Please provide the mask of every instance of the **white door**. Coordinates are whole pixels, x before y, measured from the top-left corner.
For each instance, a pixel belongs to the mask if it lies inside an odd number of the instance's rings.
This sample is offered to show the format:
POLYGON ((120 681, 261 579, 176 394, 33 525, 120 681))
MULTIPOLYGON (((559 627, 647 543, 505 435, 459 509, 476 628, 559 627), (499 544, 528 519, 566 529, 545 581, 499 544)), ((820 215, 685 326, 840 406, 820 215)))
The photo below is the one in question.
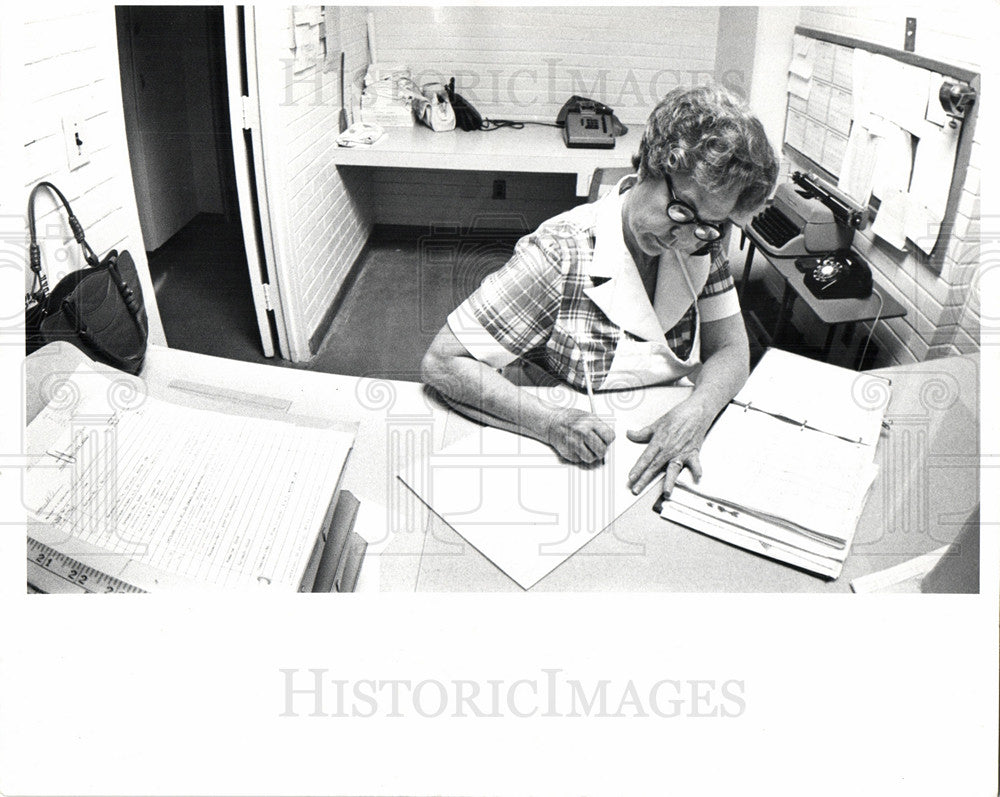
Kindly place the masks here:
POLYGON ((270 358, 275 354, 273 340, 277 340, 280 357, 291 358, 275 273, 275 259, 267 201, 267 191, 262 177, 263 169, 253 23, 253 13, 248 9, 226 5, 224 9, 225 42, 230 119, 239 206, 254 305, 264 354, 270 358))

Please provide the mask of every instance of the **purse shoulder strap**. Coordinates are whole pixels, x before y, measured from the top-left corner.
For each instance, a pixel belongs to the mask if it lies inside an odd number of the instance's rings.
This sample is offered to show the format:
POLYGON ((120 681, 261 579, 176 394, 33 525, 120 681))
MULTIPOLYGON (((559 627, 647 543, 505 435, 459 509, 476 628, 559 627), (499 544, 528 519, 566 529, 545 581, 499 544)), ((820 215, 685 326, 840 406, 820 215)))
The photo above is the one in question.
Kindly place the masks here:
POLYGON ((42 272, 40 247, 37 242, 34 206, 37 194, 44 188, 49 190, 55 194, 61 202, 67 214, 69 224, 75 239, 82 247, 85 259, 89 266, 94 267, 99 264, 98 258, 86 240, 83 228, 77 218, 73 213, 69 203, 64 194, 52 183, 45 181, 41 181, 32 189, 28 203, 28 212, 30 243, 29 248, 29 264, 40 290, 32 293, 32 297, 36 300, 43 300, 48 294, 48 287, 46 275, 42 272))

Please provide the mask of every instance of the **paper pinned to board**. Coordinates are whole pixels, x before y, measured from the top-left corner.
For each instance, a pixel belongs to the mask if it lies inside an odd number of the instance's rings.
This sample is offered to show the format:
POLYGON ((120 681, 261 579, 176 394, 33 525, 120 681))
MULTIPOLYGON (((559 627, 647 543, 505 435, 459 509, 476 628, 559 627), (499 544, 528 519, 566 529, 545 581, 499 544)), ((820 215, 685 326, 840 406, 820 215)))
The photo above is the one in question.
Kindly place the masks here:
POLYGON ((944 218, 957 150, 959 135, 959 128, 946 125, 942 127, 926 122, 921 129, 916 148, 913 168, 909 191, 912 197, 927 209, 930 214, 939 222, 944 218))
POLYGON ((910 201, 907 193, 896 189, 887 194, 883 195, 876 217, 871 228, 872 233, 902 252, 905 248, 907 225, 907 220, 910 215, 910 201))
POLYGON ((853 48, 845 46, 838 45, 835 49, 833 83, 837 86, 850 92, 853 84, 853 48))
POLYGON ((793 35, 793 56, 807 57, 812 55, 814 46, 816 40, 811 37, 807 37, 797 33, 793 35))
POLYGON ((870 128, 868 118, 872 105, 870 84, 871 80, 871 72, 868 65, 873 54, 859 47, 853 49, 852 66, 852 99, 853 107, 852 114, 855 124, 861 123, 870 128))
POLYGON ((788 77, 787 91, 790 95, 800 98, 804 100, 808 100, 810 95, 812 85, 810 80, 806 79, 794 74, 790 73, 788 77))
POLYGON ((867 206, 871 197, 878 147, 878 140, 863 124, 855 123, 852 127, 839 171, 838 187, 862 206, 867 206))
POLYGON ((833 82, 835 62, 835 45, 829 42, 817 40, 814 46, 813 53, 814 62, 813 73, 813 77, 824 82, 829 83, 833 82))
POLYGON ((949 124, 950 120, 939 98, 941 86, 946 80, 942 75, 931 71, 928 76, 928 94, 926 120, 931 123, 940 126, 944 126, 949 124))
POLYGON ((909 132, 886 120, 880 120, 869 130, 879 138, 876 163, 872 179, 872 193, 882 199, 899 191, 908 192, 913 158, 913 140, 909 132))

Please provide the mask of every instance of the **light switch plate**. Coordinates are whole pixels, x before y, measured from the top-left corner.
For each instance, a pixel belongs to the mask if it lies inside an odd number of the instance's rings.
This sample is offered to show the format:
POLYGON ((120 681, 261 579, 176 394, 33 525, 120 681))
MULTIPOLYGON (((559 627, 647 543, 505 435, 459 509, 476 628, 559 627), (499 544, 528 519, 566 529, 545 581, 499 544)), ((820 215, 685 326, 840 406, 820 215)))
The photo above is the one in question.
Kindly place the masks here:
POLYGON ((81 113, 62 117, 63 136, 66 150, 68 167, 72 171, 84 165, 90 161, 89 153, 91 144, 86 127, 86 121, 81 113))

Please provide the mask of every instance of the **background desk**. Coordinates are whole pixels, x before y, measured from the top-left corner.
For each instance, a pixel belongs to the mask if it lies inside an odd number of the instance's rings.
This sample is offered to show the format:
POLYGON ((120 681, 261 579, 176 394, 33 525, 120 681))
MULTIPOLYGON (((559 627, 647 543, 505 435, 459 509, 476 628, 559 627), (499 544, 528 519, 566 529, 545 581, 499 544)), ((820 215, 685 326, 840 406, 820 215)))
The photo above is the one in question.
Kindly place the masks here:
MULTIPOLYGON (((652 510, 656 491, 645 494, 609 528, 533 587, 535 591, 846 592, 852 578, 897 564, 951 542, 978 505, 978 357, 968 356, 879 370, 894 381, 887 417, 894 421, 892 431, 880 440, 877 456, 880 467, 842 576, 833 583, 731 546, 660 519, 652 510)), ((520 591, 520 587, 433 514, 395 477, 422 452, 431 452, 475 431, 479 426, 445 409, 420 384, 330 375, 245 363, 154 346, 149 349, 141 381, 120 375, 158 398, 195 407, 276 418, 286 413, 360 423, 341 485, 384 513, 384 538, 375 540, 369 551, 379 555, 381 589, 388 591, 520 591)), ((53 344, 25 360, 26 410, 29 421, 41 408, 61 373, 71 372, 84 357, 69 345, 53 344)), ((656 388, 638 393, 632 410, 648 416, 677 402, 679 388, 656 388)))
POLYGON ((588 196, 592 176, 596 168, 617 167, 629 163, 631 156, 637 151, 644 125, 633 124, 626 135, 617 138, 614 149, 578 149, 565 147, 560 128, 527 124, 523 129, 503 128, 492 131, 455 131, 435 132, 422 125, 385 128, 387 134, 373 145, 350 148, 335 147, 332 154, 337 165, 405 168, 444 169, 467 171, 499 171, 571 174, 576 176, 577 196, 588 196))

